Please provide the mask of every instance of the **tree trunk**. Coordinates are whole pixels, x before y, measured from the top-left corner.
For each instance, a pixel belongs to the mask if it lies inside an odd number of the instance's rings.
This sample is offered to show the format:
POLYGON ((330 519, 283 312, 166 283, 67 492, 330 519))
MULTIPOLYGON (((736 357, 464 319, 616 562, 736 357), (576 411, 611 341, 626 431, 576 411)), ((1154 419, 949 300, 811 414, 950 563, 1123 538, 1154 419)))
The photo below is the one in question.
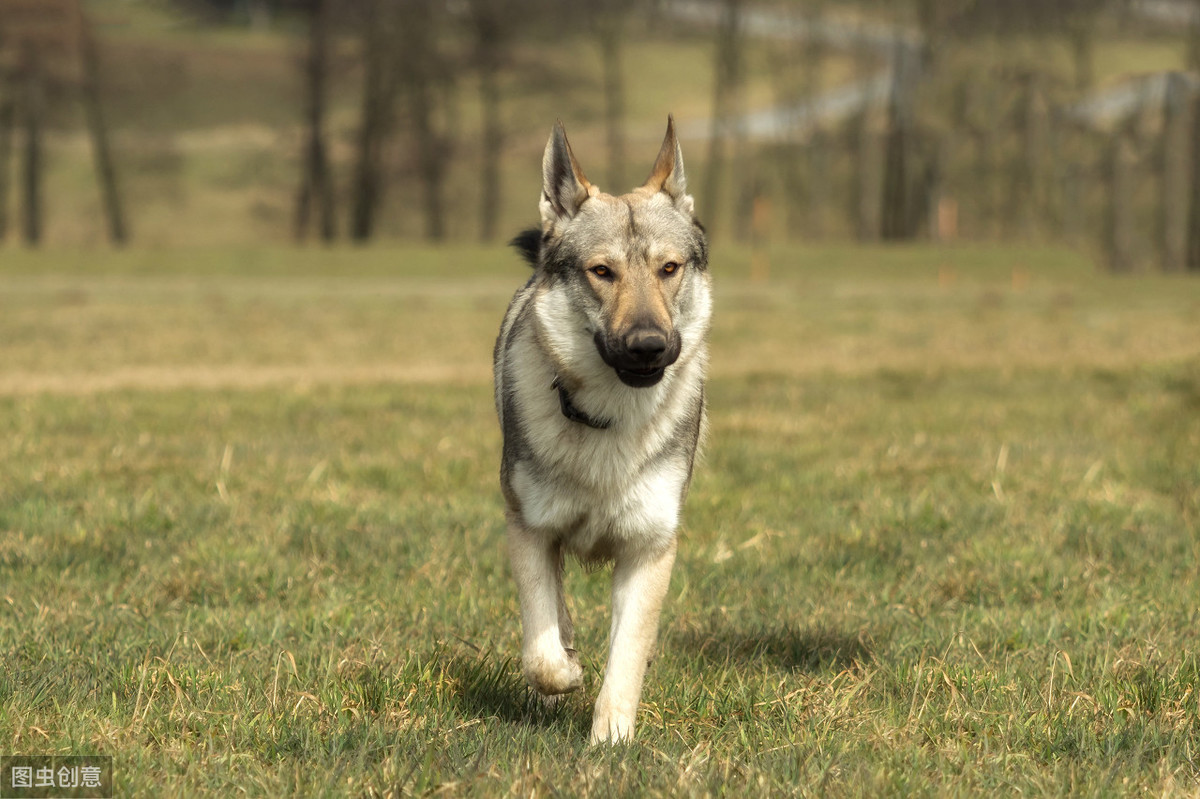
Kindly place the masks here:
POLYGON ((880 163, 879 143, 872 122, 872 115, 869 107, 865 107, 847 122, 848 135, 855 171, 851 184, 849 211, 851 225, 859 242, 873 242, 878 240, 880 231, 879 213, 882 205, 878 202, 880 191, 880 183, 878 175, 880 163))
POLYGON ((357 146, 357 156, 352 193, 351 237, 354 241, 363 242, 369 239, 373 233, 382 190, 380 178, 383 167, 383 143, 391 118, 391 108, 394 97, 392 77, 391 46, 391 3, 386 0, 375 0, 369 4, 364 29, 364 83, 357 146))
POLYGON ((399 63, 398 78, 405 94, 407 118, 412 127, 414 142, 413 156, 421 186, 426 238, 433 241, 445 240, 447 234, 445 198, 445 183, 452 151, 450 131, 455 127, 451 124, 453 85, 451 81, 451 70, 442 62, 438 47, 438 37, 440 8, 436 0, 414 0, 406 3, 398 50, 399 63))
POLYGON ((618 195, 626 190, 624 171, 625 159, 624 118, 624 86, 621 67, 622 13, 618 11, 604 15, 598 22, 598 39, 602 62, 605 127, 608 153, 608 191, 618 195))
POLYGON ((25 95, 23 104, 25 135, 25 143, 23 179, 23 233, 26 243, 32 246, 38 245, 42 237, 42 212, 41 191, 42 169, 42 128, 41 123, 42 101, 42 84, 39 65, 34 49, 28 48, 24 53, 22 73, 25 95))
POLYGON ((1082 94, 1090 91, 1094 82, 1094 34, 1092 28, 1092 20, 1085 18, 1076 18, 1069 29, 1069 37, 1075 76, 1075 88, 1078 93, 1082 94))
POLYGON ((1200 70, 1200 2, 1194 0, 1191 4, 1191 21, 1186 34, 1186 43, 1185 60, 1187 69, 1193 71, 1200 70))
POLYGON ((425 237, 432 241, 443 241, 446 236, 444 190, 447 156, 447 145, 436 127, 433 94, 434 88, 427 77, 419 83, 410 87, 410 112, 413 119, 419 177, 422 183, 425 223, 425 237))
POLYGON ((320 237, 328 243, 336 237, 336 228, 333 185, 324 134, 324 125, 329 57, 328 37, 329 19, 329 0, 310 0, 308 9, 310 29, 309 49, 304 67, 307 95, 306 119, 308 127, 308 139, 302 169, 301 187, 298 194, 295 224, 295 239, 302 242, 306 235, 313 205, 318 208, 320 237))
POLYGON ((1034 237, 1041 216, 1043 193, 1040 180, 1044 170, 1045 130, 1046 113, 1042 103, 1036 75, 1031 74, 1024 77, 1015 126, 1020 133, 1021 152, 1013 166, 1008 171, 1008 193, 1004 217, 1005 223, 1020 236, 1028 240, 1034 237))
POLYGON ((479 74, 481 117, 480 207, 479 237, 482 242, 491 242, 497 237, 502 197, 502 181, 501 161, 505 138, 505 133, 501 114, 503 95, 500 84, 500 74, 509 31, 504 19, 505 10, 499 0, 472 0, 471 7, 475 30, 475 65, 479 74))
POLYGON ((893 108, 889 110, 884 146, 884 166, 881 213, 881 237, 885 240, 900 240, 908 238, 907 230, 909 191, 909 144, 910 134, 904 117, 893 108))
POLYGON ((884 240, 911 239, 915 233, 914 221, 917 215, 914 204, 914 179, 916 164, 912 163, 916 137, 913 122, 916 84, 919 66, 919 55, 906 45, 897 40, 893 65, 893 84, 888 104, 885 135, 881 219, 881 235, 884 240))
POLYGON ((1104 242, 1109 269, 1113 272, 1129 272, 1133 269, 1132 246, 1132 209, 1130 203, 1130 194, 1132 179, 1130 164, 1132 159, 1126 132, 1118 131, 1113 134, 1107 147, 1105 168, 1106 190, 1108 201, 1104 230, 1104 242))
POLYGON ((490 68, 481 71, 480 78, 481 82, 482 140, 483 157, 481 174, 480 211, 480 238, 484 243, 496 239, 502 196, 500 163, 504 145, 504 131, 501 119, 501 104, 502 96, 496 69, 490 68))
POLYGON ((1190 163, 1190 194, 1188 207, 1187 240, 1185 262, 1188 272, 1200 273, 1200 94, 1195 94, 1190 102, 1192 126, 1190 163))
POLYGON ((1191 142, 1189 138, 1189 89, 1182 73, 1174 72, 1169 74, 1164 100, 1162 135, 1159 170, 1160 191, 1158 233, 1162 270, 1169 272, 1181 271, 1184 267, 1187 230, 1188 188, 1187 167, 1191 142))
POLYGON ((726 166, 726 140, 741 124, 737 99, 742 77, 741 48, 741 0, 724 0, 722 20, 717 30, 714 67, 714 90, 704 202, 709 229, 715 232, 719 226, 721 210, 721 196, 726 166))
POLYGON ((128 239, 128 231, 122 206, 99 89, 99 61, 94 38, 86 20, 83 20, 80 40, 83 79, 81 89, 86 120, 91 142, 97 180, 100 188, 110 239, 114 245, 124 245, 128 239))
POLYGON ((0 96, 0 243, 7 237, 9 220, 10 167, 12 156, 12 145, 13 131, 15 124, 15 105, 8 96, 0 96))

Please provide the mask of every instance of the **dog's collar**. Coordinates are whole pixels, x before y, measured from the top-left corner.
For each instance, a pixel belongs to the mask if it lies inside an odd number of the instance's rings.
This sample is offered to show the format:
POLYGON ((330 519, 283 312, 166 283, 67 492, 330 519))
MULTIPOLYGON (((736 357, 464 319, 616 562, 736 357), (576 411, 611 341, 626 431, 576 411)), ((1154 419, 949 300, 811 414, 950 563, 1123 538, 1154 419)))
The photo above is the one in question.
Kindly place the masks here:
POLYGON ((608 429, 611 424, 611 420, 597 420, 586 414, 573 404, 567 391, 557 376, 552 384, 552 388, 557 390, 562 414, 569 420, 582 424, 593 429, 602 430, 608 429))

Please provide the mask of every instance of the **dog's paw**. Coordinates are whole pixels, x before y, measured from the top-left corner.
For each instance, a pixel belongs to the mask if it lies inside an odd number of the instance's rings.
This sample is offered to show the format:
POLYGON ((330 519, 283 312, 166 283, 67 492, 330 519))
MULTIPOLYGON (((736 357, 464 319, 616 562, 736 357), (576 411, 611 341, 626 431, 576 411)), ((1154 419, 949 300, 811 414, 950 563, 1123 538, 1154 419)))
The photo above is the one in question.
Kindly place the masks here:
POLYGON ((634 732, 634 717, 627 715, 603 710, 598 707, 593 717, 592 729, 589 742, 591 746, 616 744, 632 740, 634 732))
POLYGON ((573 649, 563 649, 556 653, 536 657, 529 657, 524 659, 523 669, 526 680, 539 694, 550 697, 572 692, 582 687, 583 681, 583 673, 577 651, 573 649))

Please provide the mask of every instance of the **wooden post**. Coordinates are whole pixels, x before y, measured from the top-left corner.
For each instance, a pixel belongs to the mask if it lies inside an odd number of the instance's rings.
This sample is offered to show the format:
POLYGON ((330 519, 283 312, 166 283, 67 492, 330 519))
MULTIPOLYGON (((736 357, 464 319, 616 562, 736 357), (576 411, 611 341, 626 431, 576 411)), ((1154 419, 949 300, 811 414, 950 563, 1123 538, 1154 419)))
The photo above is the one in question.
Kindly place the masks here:
POLYGON ((936 230, 934 237, 938 242, 952 242, 957 238, 958 230, 958 203, 952 196, 940 196, 937 201, 936 218, 935 226, 936 230))

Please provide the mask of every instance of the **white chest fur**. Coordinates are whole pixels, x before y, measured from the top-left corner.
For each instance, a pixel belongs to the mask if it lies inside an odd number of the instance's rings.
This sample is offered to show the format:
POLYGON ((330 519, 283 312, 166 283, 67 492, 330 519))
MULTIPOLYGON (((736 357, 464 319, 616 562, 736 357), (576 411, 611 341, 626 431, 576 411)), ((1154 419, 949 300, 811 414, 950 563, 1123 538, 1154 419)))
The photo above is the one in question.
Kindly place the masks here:
POLYGON ((513 341, 509 361, 523 373, 513 383, 515 391, 510 400, 519 405, 530 458, 513 464, 510 486, 519 501, 523 520, 528 527, 558 538, 580 557, 604 556, 614 549, 663 548, 674 535, 691 466, 692 447, 675 447, 682 415, 695 411, 705 352, 698 348, 672 367, 659 385, 638 389, 622 385, 603 364, 571 398, 585 413, 610 422, 608 429, 594 429, 564 416, 557 391, 551 388, 557 374, 532 334, 513 341))

